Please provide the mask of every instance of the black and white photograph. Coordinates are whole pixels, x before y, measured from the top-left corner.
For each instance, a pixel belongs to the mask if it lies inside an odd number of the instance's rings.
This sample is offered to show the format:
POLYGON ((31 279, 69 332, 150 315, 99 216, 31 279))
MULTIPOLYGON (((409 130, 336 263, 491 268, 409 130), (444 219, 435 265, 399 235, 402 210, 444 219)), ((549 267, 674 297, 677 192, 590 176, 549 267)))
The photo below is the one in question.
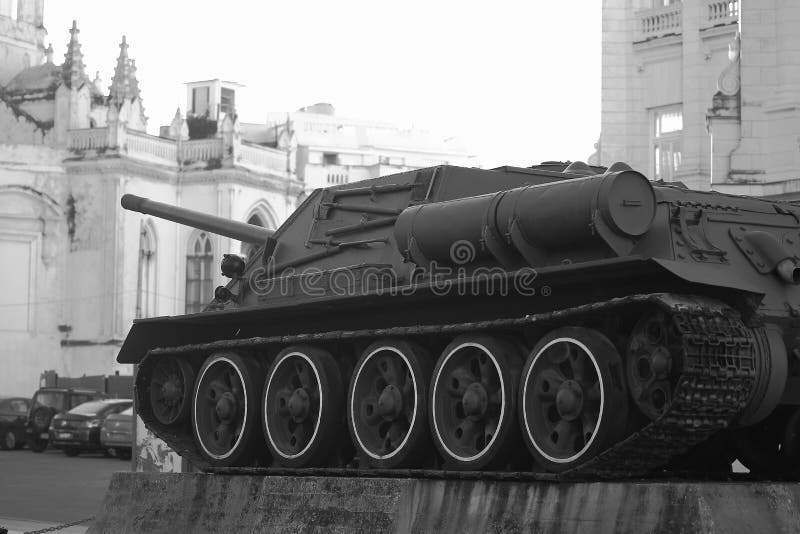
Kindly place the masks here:
POLYGON ((715 533, 800 532, 800 51, 800 2, 793 0, 378 1, 0 0, 0 534, 257 533, 715 533))

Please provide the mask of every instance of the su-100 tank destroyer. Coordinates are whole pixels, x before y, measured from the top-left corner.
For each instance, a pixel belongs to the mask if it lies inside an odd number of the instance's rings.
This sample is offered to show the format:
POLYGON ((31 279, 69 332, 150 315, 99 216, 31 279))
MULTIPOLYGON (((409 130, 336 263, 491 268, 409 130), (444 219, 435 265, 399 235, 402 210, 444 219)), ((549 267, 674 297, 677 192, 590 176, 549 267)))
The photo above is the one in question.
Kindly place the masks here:
POLYGON ((506 167, 490 170, 441 166, 315 190, 276 232, 126 195, 121 205, 259 246, 249 259, 224 254, 220 271, 231 280, 218 288, 202 313, 135 320, 117 361, 139 364, 135 394, 138 410, 147 427, 202 470, 221 471, 250 467, 293 473, 435 471, 442 476, 462 471, 609 478, 641 476, 662 472, 707 473, 712 466, 727 469, 736 458, 758 476, 791 475, 798 468, 800 263, 800 208, 786 202, 689 190, 680 184, 656 183, 622 163, 607 168, 550 163, 528 168, 506 167))

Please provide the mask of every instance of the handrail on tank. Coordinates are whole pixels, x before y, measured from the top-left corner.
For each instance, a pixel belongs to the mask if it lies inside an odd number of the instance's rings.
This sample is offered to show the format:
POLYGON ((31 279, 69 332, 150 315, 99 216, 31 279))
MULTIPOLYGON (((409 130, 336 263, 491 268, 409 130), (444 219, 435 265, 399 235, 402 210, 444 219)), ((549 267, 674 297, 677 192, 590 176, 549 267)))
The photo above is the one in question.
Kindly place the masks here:
POLYGON ((275 232, 259 226, 210 215, 200 212, 178 207, 130 194, 124 194, 121 200, 121 204, 124 209, 139 212, 217 234, 248 243, 262 244, 275 232))

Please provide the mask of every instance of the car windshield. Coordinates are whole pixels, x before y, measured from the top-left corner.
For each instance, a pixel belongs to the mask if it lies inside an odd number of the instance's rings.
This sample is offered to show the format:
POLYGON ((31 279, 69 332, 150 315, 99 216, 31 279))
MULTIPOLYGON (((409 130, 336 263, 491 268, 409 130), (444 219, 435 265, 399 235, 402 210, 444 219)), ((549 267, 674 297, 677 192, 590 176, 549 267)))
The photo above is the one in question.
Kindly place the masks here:
POLYGON ((42 406, 52 408, 63 411, 67 409, 66 402, 66 394, 63 392, 55 392, 51 391, 49 392, 38 392, 35 397, 34 402, 34 408, 42 406))
POLYGON ((22 399, 8 399, 0 402, 0 412, 6 413, 23 414, 27 413, 29 408, 27 400, 22 399))
POLYGON ((86 402, 73 409, 68 413, 92 416, 104 414, 104 412, 113 407, 113 405, 102 401, 89 401, 91 402, 86 402))
POLYGON ((91 400, 97 399, 96 395, 74 393, 72 396, 72 408, 76 407, 91 400))

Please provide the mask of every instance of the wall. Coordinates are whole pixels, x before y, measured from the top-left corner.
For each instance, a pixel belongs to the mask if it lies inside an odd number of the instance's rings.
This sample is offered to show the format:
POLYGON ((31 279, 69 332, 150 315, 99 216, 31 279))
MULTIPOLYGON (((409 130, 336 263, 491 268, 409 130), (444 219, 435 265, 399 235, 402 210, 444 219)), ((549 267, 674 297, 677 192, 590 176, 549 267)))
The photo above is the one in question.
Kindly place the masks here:
POLYGON ((0 16, 0 35, 4 37, 0 42, 0 86, 7 84, 19 71, 29 66, 37 65, 42 62, 44 48, 43 41, 47 31, 41 26, 41 6, 36 7, 36 3, 41 4, 41 0, 23 0, 23 18, 21 19, 0 16))
POLYGON ((643 15, 656 10, 641 9, 652 4, 627 0, 605 0, 603 10, 603 47, 601 164, 608 165, 616 161, 624 161, 649 176, 654 177, 654 160, 651 140, 653 136, 653 109, 678 104, 683 110, 682 162, 673 178, 697 189, 708 189, 710 185, 711 154, 705 119, 720 74, 727 64, 727 49, 738 27, 727 18, 718 24, 709 20, 709 2, 702 0, 681 3, 674 7, 680 9, 680 27, 657 35, 641 36, 640 20, 643 15))
POLYGON ((63 220, 63 205, 59 202, 63 173, 58 166, 59 153, 43 147, 0 145, 0 257, 4 258, 0 264, 0 375, 0 391, 4 395, 31 395, 38 385, 39 374, 50 366, 60 351, 61 297, 64 272, 62 244, 65 240, 66 229, 63 220))

